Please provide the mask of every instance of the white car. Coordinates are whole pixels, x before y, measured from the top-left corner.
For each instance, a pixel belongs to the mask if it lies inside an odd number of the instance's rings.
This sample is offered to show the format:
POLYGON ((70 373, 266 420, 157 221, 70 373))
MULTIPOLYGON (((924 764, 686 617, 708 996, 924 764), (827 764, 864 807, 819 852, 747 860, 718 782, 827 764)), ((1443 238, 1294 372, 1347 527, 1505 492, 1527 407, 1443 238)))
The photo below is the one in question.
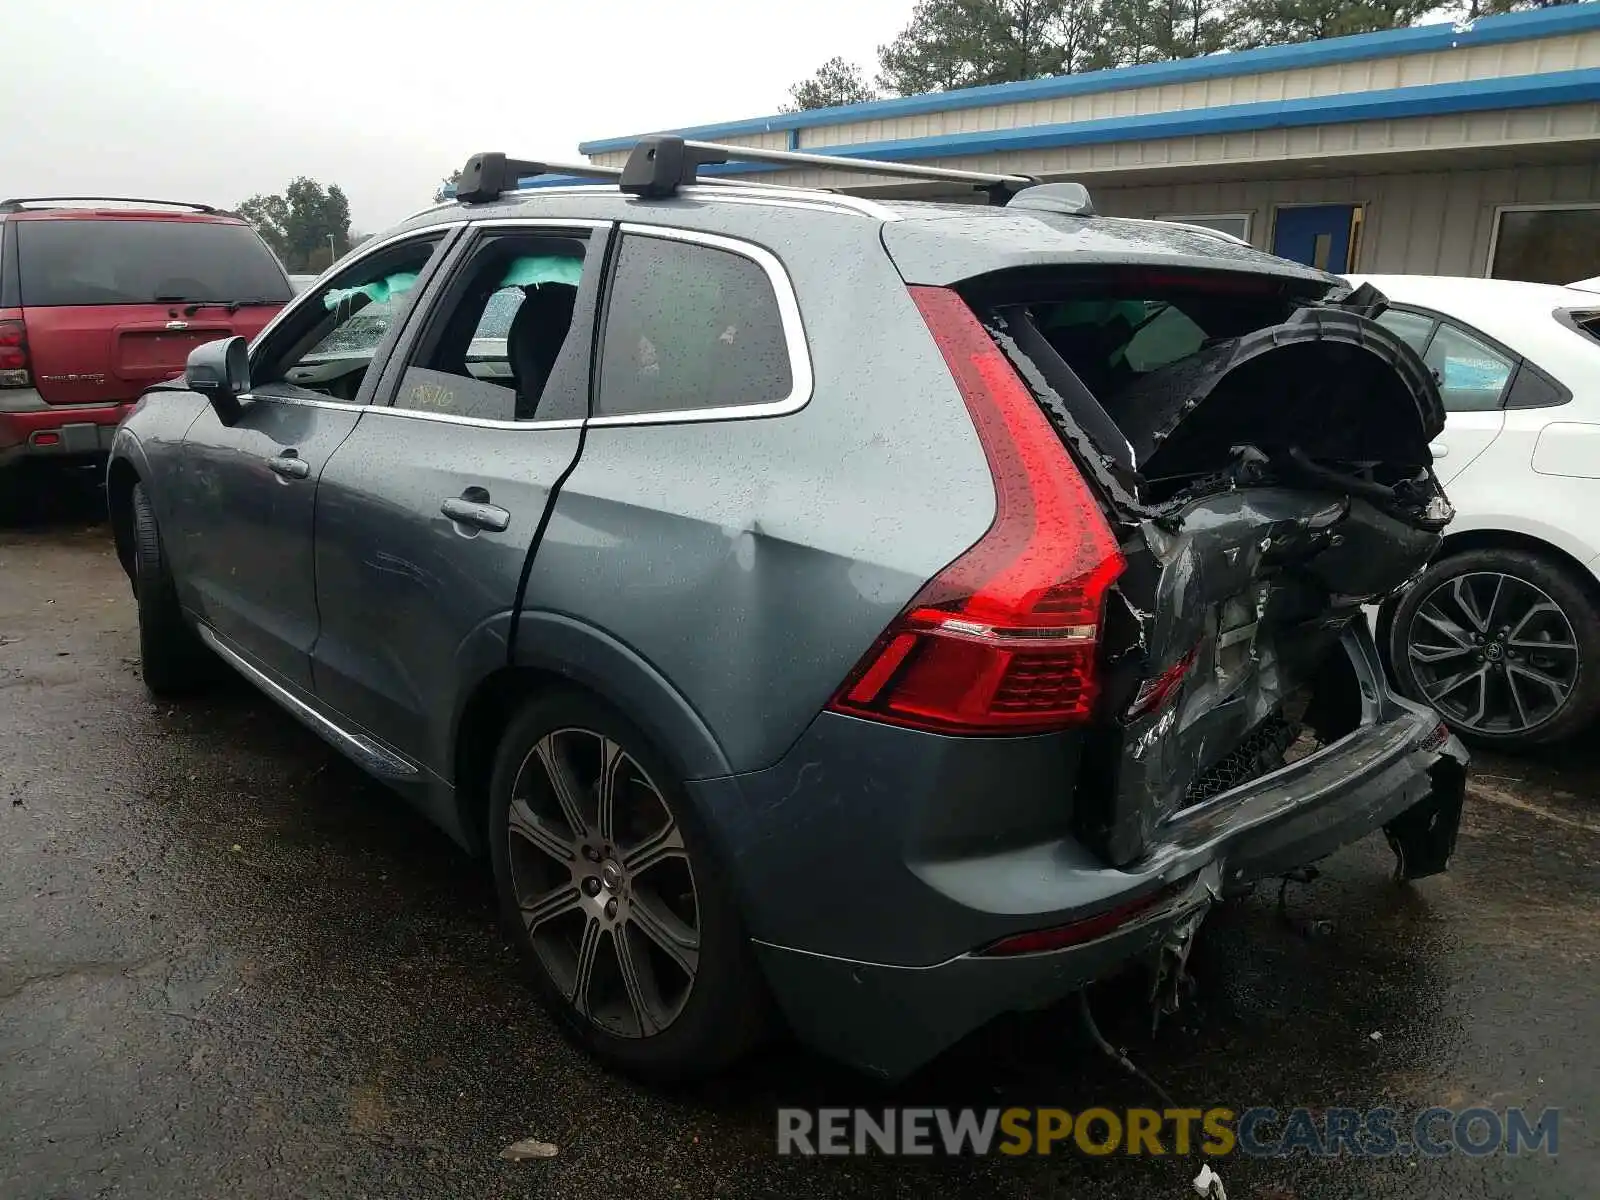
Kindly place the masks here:
POLYGON ((1351 276, 1352 284, 1372 283, 1391 303, 1378 320, 1413 346, 1436 375, 1447 412, 1446 430, 1432 446, 1438 474, 1457 513, 1439 555, 1415 584, 1379 614, 1380 641, 1400 688, 1431 703, 1455 730, 1477 744, 1515 751, 1564 739, 1585 730, 1600 713, 1600 294, 1578 288, 1488 279, 1415 276, 1351 276))

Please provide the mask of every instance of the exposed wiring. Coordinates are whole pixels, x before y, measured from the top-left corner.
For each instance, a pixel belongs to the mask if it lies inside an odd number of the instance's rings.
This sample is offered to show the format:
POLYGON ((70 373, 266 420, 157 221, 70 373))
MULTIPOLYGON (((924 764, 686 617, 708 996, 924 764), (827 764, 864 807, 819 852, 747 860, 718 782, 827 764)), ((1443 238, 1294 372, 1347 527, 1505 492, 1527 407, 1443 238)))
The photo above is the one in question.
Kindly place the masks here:
POLYGON ((1091 1011, 1087 989, 1078 992, 1080 1013, 1086 1030, 1097 1047, 1125 1071, 1144 1083, 1156 1093, 1167 1109, 1174 1109, 1178 1107, 1166 1091, 1154 1079, 1132 1062, 1125 1052, 1112 1046, 1099 1030, 1091 1011))

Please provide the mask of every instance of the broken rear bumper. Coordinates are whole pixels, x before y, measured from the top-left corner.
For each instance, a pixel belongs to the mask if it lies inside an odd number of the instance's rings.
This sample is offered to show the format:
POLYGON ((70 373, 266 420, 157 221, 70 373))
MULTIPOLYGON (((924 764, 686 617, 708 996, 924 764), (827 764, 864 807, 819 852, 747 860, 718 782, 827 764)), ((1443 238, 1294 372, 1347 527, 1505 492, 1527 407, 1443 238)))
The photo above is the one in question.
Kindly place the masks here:
MULTIPOLYGON (((1466 753, 1430 710, 1390 694, 1380 681, 1367 699, 1373 721, 1308 757, 1160 822, 1143 858, 1120 870, 1106 866, 1069 837, 984 852, 917 856, 898 845, 897 861, 877 879, 859 875, 856 864, 869 861, 875 821, 865 791, 853 824, 836 825, 833 854, 812 866, 809 889, 795 898, 817 911, 841 888, 862 898, 847 922, 837 915, 825 928, 801 920, 754 923, 758 952, 773 991, 800 1040, 875 1075, 900 1078, 1001 1013, 1047 1006, 1180 938, 1201 912, 1228 887, 1301 867, 1383 828, 1410 878, 1441 871, 1454 845, 1464 794, 1466 753), (1017 933, 1071 925, 1155 894, 1161 899, 1110 931, 1060 950, 997 956, 982 949, 1017 933), (926 958, 929 929, 965 943, 942 958, 926 958), (894 962, 886 951, 898 928, 902 946, 923 946, 894 962), (918 886, 913 894, 900 877, 908 870, 918 886), (802 937, 772 936, 785 926, 802 937), (869 942, 877 953, 850 953, 869 942)), ((808 778, 785 778, 784 805, 818 803, 812 784, 828 790, 827 777, 808 778)), ((790 854, 811 839, 796 825, 790 854)), ((831 814, 839 818, 842 798, 834 793, 831 814)), ((762 857, 752 846, 743 866, 762 857)))
POLYGON ((1406 838, 1413 841, 1433 831, 1440 844, 1431 848, 1417 841, 1408 859, 1410 878, 1437 873, 1453 848, 1463 795, 1467 754, 1430 709, 1403 703, 1402 715, 1381 725, 1363 726, 1321 752, 1166 819, 1148 855, 1131 869, 1169 875, 1195 865, 1198 859, 1222 862, 1226 885, 1280 874, 1321 858, 1379 828, 1387 828, 1419 805, 1446 818, 1415 832, 1406 824, 1406 838))

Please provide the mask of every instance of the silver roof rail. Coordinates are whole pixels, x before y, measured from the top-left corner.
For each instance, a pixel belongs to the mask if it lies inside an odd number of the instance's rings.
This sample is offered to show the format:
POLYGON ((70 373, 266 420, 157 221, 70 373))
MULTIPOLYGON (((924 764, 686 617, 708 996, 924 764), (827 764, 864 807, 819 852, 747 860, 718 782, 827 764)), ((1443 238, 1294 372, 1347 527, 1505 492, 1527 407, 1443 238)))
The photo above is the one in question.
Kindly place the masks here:
POLYGON ((0 212, 18 212, 30 207, 49 207, 59 205, 108 203, 152 206, 185 209, 204 214, 217 214, 220 210, 210 205, 187 202, 130 197, 106 196, 51 196, 8 198, 0 201, 0 212))
POLYGON ((844 172, 940 182, 965 183, 988 193, 992 203, 1004 203, 1011 195, 1040 181, 1028 176, 961 170, 861 158, 764 149, 686 140, 674 135, 649 135, 636 142, 621 173, 620 188, 627 193, 649 197, 669 196, 687 184, 708 182, 697 177, 698 167, 741 162, 836 170, 844 172))

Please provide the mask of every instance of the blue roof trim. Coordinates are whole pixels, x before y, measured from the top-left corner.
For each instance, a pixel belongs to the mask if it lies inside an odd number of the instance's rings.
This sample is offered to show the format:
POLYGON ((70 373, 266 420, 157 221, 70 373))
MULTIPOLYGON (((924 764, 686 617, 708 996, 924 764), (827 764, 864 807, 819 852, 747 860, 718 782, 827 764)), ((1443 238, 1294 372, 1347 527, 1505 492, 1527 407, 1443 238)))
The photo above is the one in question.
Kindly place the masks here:
POLYGON ((612 187, 616 185, 610 181, 597 179, 591 176, 542 176, 525 178, 519 181, 517 190, 525 190, 537 188, 581 186, 612 187))
MULTIPOLYGON (((688 138, 712 139, 841 124, 860 120, 881 119, 1195 81, 1533 39, 1600 28, 1600 3, 1577 3, 1556 8, 1481 18, 1466 32, 1456 32, 1452 24, 1445 23, 1188 59, 879 101, 672 130, 688 138)), ((581 142, 579 152, 587 154, 629 149, 642 134, 581 142)))
MULTIPOLYGON (((1600 100, 1600 67, 1565 72, 1372 91, 1331 97, 1253 103, 1080 122, 956 134, 824 148, 809 148, 807 152, 896 161, 1210 134, 1482 111, 1552 106, 1600 100)), ((793 169, 774 164, 737 162, 700 169, 702 174, 741 174, 793 169)))

